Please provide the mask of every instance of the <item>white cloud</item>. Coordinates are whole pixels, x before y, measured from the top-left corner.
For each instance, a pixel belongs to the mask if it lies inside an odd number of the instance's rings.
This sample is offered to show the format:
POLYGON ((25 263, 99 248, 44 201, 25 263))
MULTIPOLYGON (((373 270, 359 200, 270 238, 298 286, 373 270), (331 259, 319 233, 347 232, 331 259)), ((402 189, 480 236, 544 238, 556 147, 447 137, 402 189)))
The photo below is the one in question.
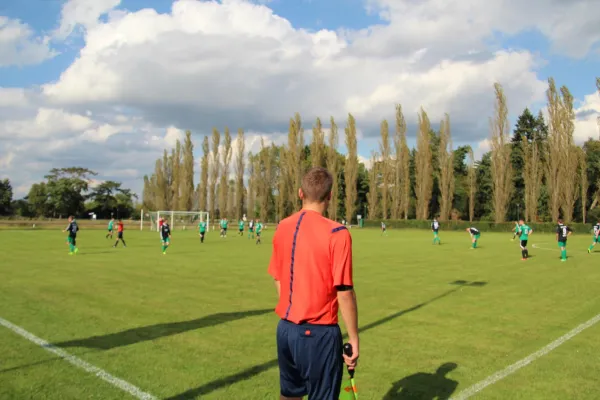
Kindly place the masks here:
POLYGON ((48 38, 38 37, 33 31, 30 26, 18 20, 8 18, 4 16, 0 16, 0 67, 15 66, 22 66, 26 65, 37 64, 56 55, 54 51, 49 48, 48 38))
MULTIPOLYGON (((65 3, 53 37, 60 41, 81 32, 85 44, 74 61, 56 80, 36 89, 0 89, 0 170, 21 182, 36 182, 52 166, 84 165, 103 174, 97 178, 119 180, 139 191, 143 174, 152 172, 155 160, 189 129, 193 131, 196 156, 200 156, 202 134, 210 134, 212 127, 231 126, 235 161, 237 127, 246 129, 246 153, 260 150, 260 137, 277 144, 287 143, 286 131, 289 119, 297 111, 302 115, 307 145, 311 140, 311 129, 317 116, 321 116, 327 135, 330 115, 337 119, 340 148, 344 152, 344 126, 348 112, 355 114, 363 157, 368 151, 363 146, 375 146, 381 119, 388 118, 393 128, 394 105, 401 102, 409 125, 408 136, 414 136, 417 109, 423 105, 434 123, 450 112, 456 142, 479 143, 478 156, 487 150, 488 118, 493 113, 493 83, 499 81, 504 87, 511 113, 516 115, 526 106, 543 101, 546 85, 535 72, 543 60, 525 49, 500 49, 491 40, 496 32, 510 35, 534 28, 548 37, 556 50, 577 56, 587 53, 598 42, 600 33, 587 23, 598 13, 584 12, 585 3, 592 11, 597 3, 590 0, 574 0, 568 4, 561 0, 537 0, 514 7, 515 0, 446 0, 367 0, 374 10, 383 11, 390 22, 359 31, 307 31, 274 14, 267 6, 244 0, 203 1, 175 0, 169 13, 161 14, 151 9, 130 12, 117 9, 120 0, 70 0, 65 3)), ((40 52, 49 52, 46 39, 37 39, 27 26, 17 22, 19 35, 40 52)), ((583 112, 596 104, 586 97, 577 124, 577 137, 590 133, 592 117, 583 112)), ((4 46, 0 16, 0 65, 9 58, 4 46)), ((34 59, 28 52, 12 57, 12 64, 34 59)))
POLYGON ((575 110, 577 116, 575 124, 575 129, 574 138, 577 143, 581 144, 589 138, 593 138, 596 139, 600 137, 600 96, 598 92, 585 96, 583 101, 575 110))

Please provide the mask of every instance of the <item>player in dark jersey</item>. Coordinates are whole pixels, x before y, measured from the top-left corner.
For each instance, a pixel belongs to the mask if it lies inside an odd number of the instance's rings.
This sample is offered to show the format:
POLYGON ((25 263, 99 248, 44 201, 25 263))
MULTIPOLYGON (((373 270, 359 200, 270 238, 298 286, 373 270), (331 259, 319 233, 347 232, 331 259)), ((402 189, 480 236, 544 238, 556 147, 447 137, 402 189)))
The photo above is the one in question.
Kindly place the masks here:
POLYGON ((73 216, 69 216, 68 220, 70 224, 62 232, 68 232, 67 241, 70 250, 69 255, 77 254, 79 250, 76 246, 76 238, 78 230, 79 230, 78 225, 73 216))
POLYGON ((590 245, 588 249, 588 253, 591 253, 596 244, 600 242, 600 218, 597 223, 593 226, 593 240, 591 245, 590 245))
POLYGON ((466 231, 470 234, 472 242, 472 246, 471 249, 476 249, 478 240, 480 237, 480 232, 478 229, 474 227, 471 227, 466 229, 466 231))
POLYGON ((556 229, 556 237, 558 245, 561 250, 561 261, 563 262, 567 261, 567 250, 566 252, 567 239, 572 233, 572 229, 563 223, 562 219, 558 219, 558 223, 556 229))
POLYGON ((441 243, 441 241, 439 237, 439 227, 440 227, 439 223, 435 217, 431 225, 431 229, 434 235, 433 242, 434 246, 436 244, 440 245, 441 243))
POLYGON ((167 221, 165 220, 162 225, 161 228, 161 235, 162 251, 164 256, 166 254, 166 250, 169 246, 170 245, 171 233, 170 228, 167 221))
POLYGON ((117 225, 117 232, 118 236, 116 241, 113 247, 116 248, 119 242, 119 240, 122 241, 124 247, 127 247, 123 237, 124 231, 124 225, 121 219, 119 219, 117 225))

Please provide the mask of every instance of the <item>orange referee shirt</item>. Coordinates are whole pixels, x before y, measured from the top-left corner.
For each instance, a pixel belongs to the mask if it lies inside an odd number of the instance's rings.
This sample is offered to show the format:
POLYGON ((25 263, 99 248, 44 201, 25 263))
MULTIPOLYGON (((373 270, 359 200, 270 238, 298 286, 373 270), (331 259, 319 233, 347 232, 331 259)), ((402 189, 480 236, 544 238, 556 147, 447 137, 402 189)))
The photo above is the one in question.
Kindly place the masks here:
POLYGON ((275 311, 281 318, 297 324, 306 323, 325 325, 338 323, 338 315, 337 286, 353 286, 352 271, 352 241, 348 230, 342 225, 326 218, 317 212, 309 210, 302 210, 280 222, 273 240, 273 251, 269 267, 269 274, 281 284, 280 297, 275 311))

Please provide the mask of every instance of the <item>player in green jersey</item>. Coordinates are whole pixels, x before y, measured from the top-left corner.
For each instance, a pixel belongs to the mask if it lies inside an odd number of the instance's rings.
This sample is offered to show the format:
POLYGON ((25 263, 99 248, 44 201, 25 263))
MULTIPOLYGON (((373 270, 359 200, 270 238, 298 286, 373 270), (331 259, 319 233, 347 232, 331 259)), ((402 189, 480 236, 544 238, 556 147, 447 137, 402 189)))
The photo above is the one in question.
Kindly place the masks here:
POLYGON ((256 244, 261 244, 261 235, 263 227, 262 223, 257 219, 255 228, 256 232, 256 236, 257 240, 256 239, 256 244))
POLYGON ((243 220, 240 219, 238 222, 239 233, 238 234, 243 237, 244 233, 244 229, 245 225, 243 220))
POLYGON ((441 241, 439 237, 439 227, 440 227, 439 223, 436 218, 434 218, 432 223, 431 226, 432 231, 434 236, 433 241, 434 246, 436 244, 441 245, 441 241))
POLYGON ((164 256, 166 252, 166 251, 170 244, 171 234, 170 228, 167 221, 165 220, 162 225, 160 229, 161 229, 160 234, 161 234, 162 252, 164 256))
POLYGON ((110 235, 111 240, 113 237, 114 221, 116 221, 112 217, 108 224, 108 233, 107 233, 106 237, 107 239, 110 235))
POLYGON ((205 235, 206 233, 207 225, 206 221, 201 221, 198 226, 199 230, 199 234, 201 242, 202 244, 204 241, 205 235))
POLYGON ((251 219, 248 224, 249 228, 248 239, 252 238, 253 240, 254 238, 254 233, 255 223, 253 219, 251 219))
POLYGON ((466 231, 470 234, 472 243, 472 245, 471 249, 476 249, 478 240, 480 237, 480 232, 477 228, 473 227, 471 227, 466 229, 466 231))
POLYGON ((567 239, 572 233, 572 229, 566 225, 564 225, 562 219, 558 219, 558 223, 556 229, 556 238, 558 245, 561 250, 561 262, 567 261, 567 250, 566 252, 567 239))
POLYGON ((68 246, 69 244, 69 255, 77 254, 79 250, 76 246, 76 238, 78 230, 79 230, 78 225, 73 216, 69 216, 68 220, 69 224, 62 232, 68 232, 67 241, 68 246))
POLYGON ((517 236, 519 235, 520 229, 520 225, 518 221, 515 221, 515 226, 512 239, 510 240, 514 241, 517 236))
POLYGON ((221 219, 220 224, 221 231, 220 235, 222 238, 226 238, 228 226, 228 221, 226 218, 222 218, 224 219, 221 219))
POLYGON ((528 252, 527 245, 529 234, 530 236, 533 232, 533 231, 529 226, 525 224, 523 220, 519 220, 519 230, 518 232, 520 236, 520 245, 522 253, 522 260, 525 261, 528 259, 528 252))
POLYGON ((596 244, 600 242, 600 217, 598 221, 593 227, 593 240, 591 245, 590 245, 588 249, 588 253, 591 253, 596 244))

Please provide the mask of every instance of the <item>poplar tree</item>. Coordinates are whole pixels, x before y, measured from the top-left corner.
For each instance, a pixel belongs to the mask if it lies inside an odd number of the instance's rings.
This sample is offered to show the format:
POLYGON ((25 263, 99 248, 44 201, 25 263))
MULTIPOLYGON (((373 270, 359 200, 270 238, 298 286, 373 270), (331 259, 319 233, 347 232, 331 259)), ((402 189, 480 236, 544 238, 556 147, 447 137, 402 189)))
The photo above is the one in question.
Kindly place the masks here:
POLYGON ((377 219, 378 213, 378 202, 379 198, 378 187, 378 178, 379 170, 377 162, 377 158, 378 156, 376 152, 372 150, 371 157, 371 168, 369 171, 369 191, 367 196, 368 208, 368 216, 365 217, 372 220, 377 219))
POLYGON ((170 187, 171 193, 171 209, 179 211, 180 199, 180 184, 182 172, 181 163, 181 143, 177 139, 175 149, 172 149, 170 161, 171 161, 172 178, 170 187))
POLYGON ((346 161, 344 174, 345 178, 345 206, 346 212, 345 219, 349 225, 350 224, 356 209, 356 203, 358 195, 357 190, 358 162, 356 129, 355 120, 352 114, 348 114, 347 125, 345 129, 346 145, 348 153, 346 161))
POLYGON ((508 110, 505 97, 502 86, 498 83, 494 84, 496 98, 495 107, 495 116, 490 120, 491 140, 491 156, 493 188, 493 206, 496 224, 505 221, 508 204, 512 190, 512 169, 510 161, 510 157, 511 149, 509 145, 510 138, 509 135, 508 110))
POLYGON ((236 146, 236 165, 235 170, 236 174, 235 191, 235 203, 234 214, 238 217, 236 218, 241 218, 243 214, 244 196, 244 173, 245 169, 244 162, 245 146, 245 142, 244 131, 240 128, 238 131, 236 146))
POLYGON ((537 218, 538 201, 540 196, 542 183, 543 171, 540 158, 539 144, 537 140, 528 141, 526 136, 522 136, 522 146, 524 154, 523 160, 524 164, 523 172, 523 176, 525 196, 525 218, 529 221, 535 222, 537 218))
POLYGON ((199 209, 202 211, 208 211, 208 206, 207 197, 209 189, 208 181, 209 175, 209 159, 210 155, 209 142, 208 136, 205 136, 202 143, 202 149, 203 153, 200 165, 201 173, 200 177, 199 198, 199 209))
POLYGON ((475 158, 472 150, 469 146, 468 152, 469 162, 467 174, 468 189, 469 207, 469 221, 472 222, 474 218, 475 204, 475 198, 477 191, 477 180, 475 158))
POLYGON ((395 204, 394 208, 397 212, 396 217, 391 218, 398 219, 403 215, 405 220, 407 220, 410 206, 410 152, 406 140, 407 125, 402 111, 402 107, 399 103, 396 107, 396 126, 394 143, 395 147, 395 188, 394 195, 395 204))
POLYGON ((312 130, 313 134, 313 140, 311 146, 312 167, 321 167, 325 165, 325 144, 324 133, 322 128, 322 124, 320 118, 316 118, 316 123, 312 130))
POLYGON ((430 132, 431 128, 429 119, 425 111, 422 107, 418 116, 419 130, 417 140, 417 149, 415 159, 415 193, 417 201, 416 218, 423 220, 427 220, 429 216, 429 203, 432 197, 433 181, 433 176, 432 155, 430 139, 430 132))
POLYGON ((251 151, 248 155, 248 172, 249 174, 247 192, 247 216, 250 220, 256 217, 255 210, 255 168, 254 157, 251 151))
POLYGON ((338 144, 338 129, 333 116, 330 119, 330 129, 329 142, 327 158, 327 168, 333 177, 333 181, 331 199, 328 209, 328 215, 330 219, 337 220, 338 216, 338 209, 339 173, 339 165, 337 148, 338 144))
POLYGON ((580 182, 578 170, 580 163, 579 148, 575 146, 573 141, 575 114, 573 106, 573 97, 566 86, 562 86, 560 90, 561 94, 560 101, 560 128, 563 143, 561 155, 561 172, 563 188, 563 197, 561 206, 565 223, 569 223, 573 220, 574 207, 579 195, 579 186, 580 182))
POLYGON ((389 140, 389 126, 387 120, 383 120, 380 127, 380 131, 381 139, 380 143, 381 159, 381 169, 380 173, 382 178, 381 199, 381 214, 383 219, 387 220, 389 216, 389 204, 390 196, 389 189, 391 182, 390 158, 391 152, 389 140))
POLYGON ((192 208, 194 197, 194 156, 193 152, 194 146, 191 137, 191 132, 188 130, 185 137, 183 148, 183 166, 179 185, 181 194, 180 196, 179 209, 185 211, 190 211, 192 208))
POLYGON ((219 207, 221 218, 225 217, 231 218, 231 216, 227 215, 227 196, 229 192, 229 170, 232 154, 232 140, 229 129, 226 127, 224 131, 224 141, 222 153, 221 173, 221 177, 219 185, 219 207))
POLYGON ((447 220, 452 210, 452 205, 454 194, 455 185, 454 172, 454 159, 450 126, 450 119, 448 114, 445 114, 445 118, 441 121, 440 128, 440 142, 438 155, 440 172, 439 187, 441 196, 440 207, 440 219, 443 221, 447 220))
POLYGON ((587 194, 589 186, 587 174, 587 167, 588 169, 587 161, 586 152, 579 148, 579 154, 580 162, 579 166, 580 178, 581 200, 582 221, 585 225, 586 221, 586 217, 587 199, 588 201, 587 194))
POLYGON ((217 190, 217 183, 219 178, 220 166, 219 151, 220 139, 220 135, 219 131, 215 128, 213 128, 212 139, 212 158, 210 178, 209 186, 210 202, 210 215, 214 218, 216 217, 217 201, 218 201, 217 190))
POLYGON ((548 79, 549 86, 546 93, 548 103, 547 108, 549 116, 548 127, 548 144, 546 174, 546 184, 550 198, 549 205, 552 221, 556 221, 559 217, 560 211, 562 192, 562 187, 560 184, 561 178, 561 153, 563 145, 561 131, 561 104, 557 89, 553 78, 548 79))

